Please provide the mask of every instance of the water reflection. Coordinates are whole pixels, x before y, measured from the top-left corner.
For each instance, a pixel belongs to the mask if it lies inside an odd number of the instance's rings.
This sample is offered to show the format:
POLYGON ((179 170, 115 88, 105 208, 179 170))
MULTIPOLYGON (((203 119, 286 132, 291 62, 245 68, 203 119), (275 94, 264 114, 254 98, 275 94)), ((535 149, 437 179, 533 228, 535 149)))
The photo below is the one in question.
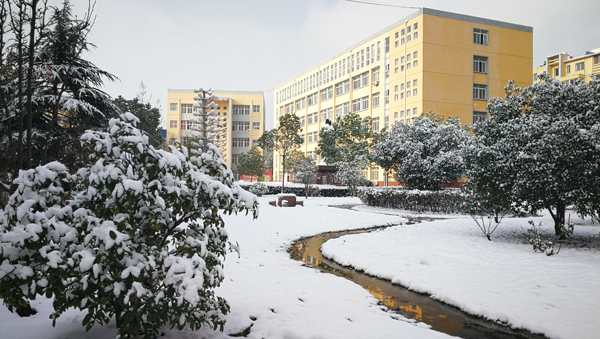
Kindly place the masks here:
POLYGON ((456 308, 434 300, 426 295, 413 292, 384 280, 378 279, 339 265, 332 261, 322 257, 320 250, 322 244, 328 240, 345 235, 370 232, 363 230, 361 231, 354 231, 332 232, 298 240, 290 250, 291 257, 326 272, 351 280, 366 289, 386 307, 408 318, 430 325, 434 329, 455 336, 459 336, 463 338, 545 338, 544 336, 520 330, 516 330, 469 315, 456 308))

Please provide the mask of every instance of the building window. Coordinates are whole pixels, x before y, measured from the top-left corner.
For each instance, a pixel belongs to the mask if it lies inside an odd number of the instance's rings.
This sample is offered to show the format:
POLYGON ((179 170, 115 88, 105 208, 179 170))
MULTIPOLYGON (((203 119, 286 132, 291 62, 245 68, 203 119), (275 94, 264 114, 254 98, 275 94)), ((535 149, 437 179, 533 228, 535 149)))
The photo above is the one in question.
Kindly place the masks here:
POLYGON ((308 125, 313 124, 318 122, 318 113, 316 112, 312 113, 307 115, 307 123, 308 125))
POLYGON ((404 36, 405 34, 405 29, 402 29, 401 32, 401 36, 404 36))
POLYGON ((379 79, 379 67, 377 67, 373 72, 373 73, 372 77, 375 85, 378 85, 379 79))
POLYGON ((402 109, 400 112, 400 117, 404 117, 405 113, 404 109, 403 111, 402 109))
POLYGON ((571 65, 567 65, 566 69, 566 73, 569 74, 571 73, 571 65))
POLYGON ((223 110, 227 110, 227 106, 223 106, 222 108, 223 110))
POLYGON ((406 98, 410 98, 411 96, 411 92, 409 89, 406 93, 406 98))
POLYGON ((487 73, 487 67, 488 57, 482 56, 474 56, 473 61, 473 71, 477 73, 487 73))
POLYGON ((473 124, 483 121, 485 121, 487 118, 487 112, 478 111, 474 111, 473 114, 473 124))
POLYGON ((304 109, 306 104, 306 102, 305 98, 303 98, 301 99, 296 101, 296 110, 304 109))
POLYGON ((177 139, 175 138, 169 138, 169 145, 176 145, 177 143, 177 139))
POLYGON ((395 93, 394 97, 394 101, 398 101, 398 97, 399 98, 397 93, 396 95, 395 93))
POLYGON ((411 41, 411 37, 413 37, 411 35, 407 35, 406 40, 407 43, 411 41))
POLYGON ((177 120, 170 120, 170 123, 169 128, 177 128, 177 120))
POLYGON ((478 29, 479 28, 474 28, 473 33, 473 43, 476 44, 488 46, 488 40, 489 32, 488 30, 478 29))
POLYGON ((580 62, 575 64, 575 70, 576 72, 580 71, 584 71, 585 69, 585 64, 584 62, 580 62))
POLYGON ((395 41, 395 48, 398 48, 399 46, 399 41, 395 41))
POLYGON ((379 117, 375 118, 373 118, 372 121, 372 127, 374 132, 378 132, 379 130, 379 117))
POLYGON ((353 78, 353 89, 355 89, 363 87, 368 85, 369 83, 369 72, 366 72, 354 77, 353 78))
POLYGON ((372 107, 378 107, 380 105, 379 94, 380 93, 375 93, 377 94, 373 94, 372 99, 372 107))
POLYGON ((346 80, 335 85, 336 89, 336 96, 342 95, 348 92, 349 92, 350 84, 349 80, 346 80))
POLYGON ((333 97, 333 86, 330 86, 325 89, 321 91, 321 100, 322 102, 330 99, 333 97))
POLYGON ((249 138, 232 138, 232 147, 240 148, 243 147, 249 147, 249 138))
POLYGON ((259 144, 258 139, 253 139, 252 143, 252 147, 259 147, 259 144))
POLYGON ((413 96, 417 96, 418 92, 418 89, 413 89, 413 96))
POLYGON ((260 130, 260 122, 253 122, 253 130, 260 130))
POLYGON ((416 40, 418 37, 418 32, 415 32, 413 35, 413 39, 416 40))
MULTIPOLYGON (((233 114, 236 115, 249 115, 250 113, 250 106, 248 105, 233 105, 233 114)), ((292 108, 293 110, 293 106, 292 104, 292 108)))
POLYGON ((232 131, 248 131, 249 129, 249 122, 238 121, 234 121, 232 127, 232 131))
POLYGON ((313 132, 307 133, 307 142, 310 143, 318 142, 319 138, 319 133, 320 132, 317 131, 313 132))
POLYGON ((413 26, 414 31, 415 30, 418 29, 418 22, 415 22, 413 26))
POLYGON ((360 105, 360 101, 362 100, 358 99, 356 99, 352 101, 353 107, 353 112, 357 112, 361 110, 360 107, 361 107, 360 105))
POLYGON ((595 65, 600 64, 600 55, 595 55, 593 59, 594 66, 595 65))
POLYGON ((487 85, 474 84, 473 91, 473 98, 476 100, 487 100, 487 85))
POLYGON ((411 33, 411 26, 409 25, 406 29, 406 33, 409 34, 407 33, 411 33))
POLYGON ((176 103, 170 103, 170 110, 173 111, 177 111, 178 107, 178 104, 176 103))
POLYGON ((308 106, 311 106, 317 103, 318 100, 317 93, 314 93, 308 96, 308 106))
POLYGON ((415 60, 413 63, 413 67, 417 67, 418 65, 418 60, 415 60))
POLYGON ((368 96, 361 98, 361 109, 364 110, 368 109, 369 107, 369 98, 368 96))
POLYGON ((329 108, 327 109, 321 110, 321 120, 324 124, 328 118, 331 121, 333 117, 333 108, 329 108))
POLYGON ((405 43, 405 38, 402 38, 401 41, 401 45, 404 45, 405 43))
POLYGON ((191 130, 192 128, 195 124, 190 120, 182 120, 181 123, 181 129, 184 130, 191 130))
POLYGON ((261 106, 259 105, 253 105, 253 113, 259 113, 261 112, 261 108, 260 110, 261 106))
POLYGON ((375 181, 379 181, 379 168, 377 167, 373 167, 371 170, 371 180, 375 181))
POLYGON ((415 108, 417 107, 413 108, 413 116, 416 116, 417 114, 417 108, 415 108))
POLYGON ((559 70, 560 69, 556 68, 554 70, 554 77, 558 77, 559 75, 559 70))
POLYGON ((538 78, 538 74, 536 73, 534 73, 533 78, 534 83, 538 78))
POLYGON ((193 113, 193 104, 181 104, 181 113, 184 114, 189 114, 193 113))

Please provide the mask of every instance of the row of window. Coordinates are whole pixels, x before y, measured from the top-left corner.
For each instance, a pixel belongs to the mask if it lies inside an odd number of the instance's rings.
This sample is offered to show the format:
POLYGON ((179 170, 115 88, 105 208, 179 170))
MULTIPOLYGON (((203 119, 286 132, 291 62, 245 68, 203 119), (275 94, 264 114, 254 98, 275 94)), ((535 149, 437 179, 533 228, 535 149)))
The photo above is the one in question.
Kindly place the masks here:
MULTIPOLYGON (((181 104, 181 113, 184 114, 189 114, 193 113, 193 104, 181 104)), ((178 107, 178 103, 170 103, 169 108, 170 111, 177 111, 178 107)), ((221 110, 225 111, 227 110, 227 106, 222 106, 224 107, 216 107, 215 110, 221 110)), ((253 105, 257 107, 259 113, 260 111, 260 105, 253 105)), ((217 115, 221 113, 217 111, 217 115)))
MULTIPOLYGON (((310 75, 276 92, 276 102, 285 101, 289 100, 296 96, 304 93, 343 76, 347 73, 353 72, 374 63, 376 53, 378 62, 381 58, 380 41, 376 43, 376 49, 374 44, 354 53, 349 56, 321 69, 310 75)), ((395 41, 395 48, 418 38, 418 32, 411 33, 411 25, 406 28, 395 33, 395 39, 402 38, 395 41)), ((473 43, 485 46, 489 46, 489 31, 483 29, 473 28, 473 43)), ((385 38, 385 53, 389 52, 389 38, 385 38)), ((418 29, 418 22, 412 25, 413 30, 418 29)), ((418 62, 412 62, 412 67, 418 66, 418 62)), ((399 67, 396 72, 403 71, 404 67, 399 67)), ((406 69, 410 68, 407 62, 406 69)))
MULTIPOLYGON (((350 54, 351 55, 319 70, 312 74, 307 76, 300 80, 276 92, 276 103, 289 100, 298 95, 300 95, 344 76, 348 73, 353 72, 381 60, 381 41, 377 43, 350 54)), ((386 43, 389 44, 389 39, 386 39, 386 43)))
MULTIPOLYGON (((250 123, 246 122, 234 121, 232 127, 232 131, 249 131, 250 123)), ((181 130, 190 130, 198 126, 198 124, 196 121, 186 120, 181 120, 181 130)), ((169 124, 169 128, 177 128, 177 120, 170 120, 169 124)), ((260 122, 253 122, 252 124, 253 130, 260 130, 260 122)))

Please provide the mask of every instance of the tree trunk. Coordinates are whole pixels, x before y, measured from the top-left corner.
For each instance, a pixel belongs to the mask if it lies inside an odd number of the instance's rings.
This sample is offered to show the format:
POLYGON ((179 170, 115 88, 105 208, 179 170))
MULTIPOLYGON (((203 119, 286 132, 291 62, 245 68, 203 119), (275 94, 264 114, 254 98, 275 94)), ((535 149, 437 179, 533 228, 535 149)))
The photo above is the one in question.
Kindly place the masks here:
POLYGON ((565 218, 565 212, 566 208, 565 204, 562 200, 558 200, 556 206, 556 214, 553 218, 555 223, 554 227, 555 229, 555 235, 563 239, 565 236, 564 231, 563 233, 565 218))
POLYGON ((283 171, 282 184, 281 194, 285 193, 284 192, 285 179, 286 171, 285 161, 286 157, 284 153, 284 155, 282 155, 283 164, 282 162, 283 167, 283 171))
POLYGON ((32 101, 33 90, 32 87, 33 72, 35 39, 35 26, 37 15, 37 5, 39 0, 33 0, 31 4, 30 33, 29 40, 28 61, 27 90, 27 149, 26 168, 32 168, 32 122, 33 118, 32 101))

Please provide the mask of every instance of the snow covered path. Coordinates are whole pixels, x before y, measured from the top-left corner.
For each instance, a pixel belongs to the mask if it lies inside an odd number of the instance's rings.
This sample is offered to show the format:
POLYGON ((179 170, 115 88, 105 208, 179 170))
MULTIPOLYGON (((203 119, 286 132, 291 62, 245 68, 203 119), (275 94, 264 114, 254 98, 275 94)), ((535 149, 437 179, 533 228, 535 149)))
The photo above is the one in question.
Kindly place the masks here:
MULTIPOLYGON (((229 338, 228 334, 238 333, 252 325, 248 338, 388 338, 395 337, 416 338, 450 338, 444 334, 430 330, 426 325, 414 323, 381 309, 376 300, 370 293, 354 283, 332 275, 324 274, 290 259, 286 249, 295 239, 334 230, 353 229, 404 221, 400 216, 377 214, 327 207, 331 204, 357 204, 361 202, 356 198, 310 198, 305 203, 305 207, 287 208, 272 207, 267 204, 273 197, 260 198, 261 210, 259 218, 253 222, 248 216, 226 216, 225 221, 232 242, 238 242, 241 247, 241 258, 235 253, 229 254, 225 263, 225 281, 216 293, 228 300, 231 308, 224 334, 207 330, 191 332, 165 331, 165 338, 197 338, 216 339, 229 338)), ((57 321, 57 328, 52 328, 48 315, 51 311, 51 301, 41 298, 32 304, 40 312, 31 318, 21 318, 8 312, 4 306, 0 306, 0 339, 33 338, 109 338, 115 336, 114 322, 105 328, 96 327, 87 334, 80 325, 84 315, 72 309, 57 321)))
MULTIPOLYGON (((322 247, 323 254, 341 264, 352 266, 369 274, 390 280, 416 291, 431 294, 434 298, 456 306, 467 312, 507 322, 514 326, 542 333, 552 338, 600 338, 600 250, 563 248, 559 255, 549 257, 533 251, 531 246, 515 242, 515 235, 527 228, 527 220, 542 221, 550 231, 551 219, 547 218, 505 219, 494 235, 492 242, 486 240, 471 219, 451 219, 389 228, 381 232, 347 236, 327 242, 322 247)), ((575 226, 575 234, 589 234, 598 238, 600 226, 575 226)), ((361 210, 374 210, 363 206, 361 210)))

